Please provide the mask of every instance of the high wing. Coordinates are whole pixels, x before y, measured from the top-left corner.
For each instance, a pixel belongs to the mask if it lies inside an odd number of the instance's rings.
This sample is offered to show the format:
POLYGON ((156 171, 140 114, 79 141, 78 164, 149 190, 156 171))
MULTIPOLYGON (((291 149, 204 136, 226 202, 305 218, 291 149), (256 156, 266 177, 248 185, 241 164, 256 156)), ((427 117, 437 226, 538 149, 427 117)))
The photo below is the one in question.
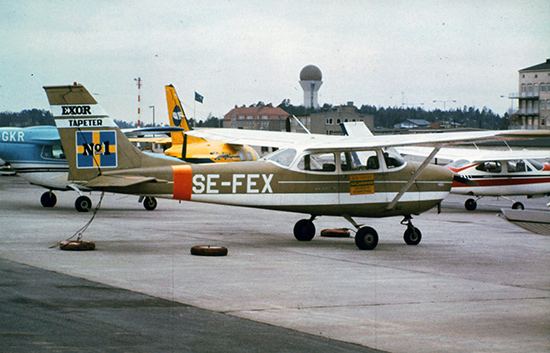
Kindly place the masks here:
POLYGON ((448 145, 483 141, 540 138, 550 138, 550 131, 540 130, 504 130, 463 132, 410 134, 406 135, 348 136, 343 136, 312 134, 304 134, 268 131, 232 129, 213 129, 209 130, 186 132, 195 136, 212 138, 228 143, 280 147, 301 146, 310 151, 351 150, 391 147, 422 145, 435 146, 439 148, 448 145))
MULTIPOLYGON (((467 160, 471 163, 493 160, 501 160, 499 161, 526 159, 543 159, 550 158, 550 151, 546 150, 488 150, 484 149, 482 150, 471 148, 443 148, 437 153, 436 157, 451 161, 454 161, 462 159, 467 160)), ((403 155, 407 155, 427 157, 433 148, 420 146, 406 146, 397 148, 398 152, 403 155)))
POLYGON ((304 144, 315 140, 324 141, 339 137, 315 134, 295 133, 272 131, 234 129, 205 129, 203 130, 195 130, 186 132, 187 135, 208 139, 221 141, 228 144, 237 145, 243 145, 264 146, 282 148, 297 144, 304 144))
POLYGON ((185 130, 180 127, 171 127, 152 127, 133 129, 125 129, 121 131, 128 137, 131 142, 136 143, 154 143, 164 145, 172 144, 172 140, 170 136, 171 132, 181 132, 185 130))

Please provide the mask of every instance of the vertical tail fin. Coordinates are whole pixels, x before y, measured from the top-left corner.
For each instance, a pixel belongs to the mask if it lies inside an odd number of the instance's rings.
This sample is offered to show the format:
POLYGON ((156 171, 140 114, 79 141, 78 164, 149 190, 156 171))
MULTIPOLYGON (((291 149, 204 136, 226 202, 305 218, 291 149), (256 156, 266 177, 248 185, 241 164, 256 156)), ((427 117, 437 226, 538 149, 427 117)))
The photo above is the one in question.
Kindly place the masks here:
MULTIPOLYGON (((168 113, 169 115, 170 126, 180 127, 187 131, 191 130, 189 124, 182 106, 175 89, 173 85, 166 85, 165 87, 167 102, 168 113)), ((181 143, 182 139, 182 134, 178 133, 180 141, 177 142, 181 143)), ((172 134, 172 139, 174 139, 174 134, 172 134)))
POLYGON ((137 149, 126 137, 114 122, 105 112, 84 86, 77 84, 72 85, 44 87, 47 95, 69 165, 69 180, 78 181, 86 181, 94 178, 106 171, 144 167, 146 161, 157 158, 148 156, 137 149))

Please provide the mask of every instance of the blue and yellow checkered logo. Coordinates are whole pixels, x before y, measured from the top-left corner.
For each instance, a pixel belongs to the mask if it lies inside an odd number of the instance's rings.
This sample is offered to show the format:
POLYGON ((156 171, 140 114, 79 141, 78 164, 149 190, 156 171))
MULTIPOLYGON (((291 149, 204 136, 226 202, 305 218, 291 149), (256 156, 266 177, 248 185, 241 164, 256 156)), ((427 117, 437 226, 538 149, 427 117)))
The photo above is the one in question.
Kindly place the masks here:
POLYGON ((77 168, 113 167, 117 167, 117 154, 116 131, 77 131, 76 134, 77 160, 77 168))

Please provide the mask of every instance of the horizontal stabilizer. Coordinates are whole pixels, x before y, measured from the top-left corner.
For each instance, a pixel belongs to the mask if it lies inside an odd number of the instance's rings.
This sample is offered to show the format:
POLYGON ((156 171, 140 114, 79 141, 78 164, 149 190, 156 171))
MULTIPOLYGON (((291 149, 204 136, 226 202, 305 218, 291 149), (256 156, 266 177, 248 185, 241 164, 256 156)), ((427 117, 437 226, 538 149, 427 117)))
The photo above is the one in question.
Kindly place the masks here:
POLYGON ((92 188, 113 187, 126 187, 142 183, 149 182, 157 181, 157 179, 152 177, 130 176, 111 176, 101 175, 86 183, 84 186, 92 188))

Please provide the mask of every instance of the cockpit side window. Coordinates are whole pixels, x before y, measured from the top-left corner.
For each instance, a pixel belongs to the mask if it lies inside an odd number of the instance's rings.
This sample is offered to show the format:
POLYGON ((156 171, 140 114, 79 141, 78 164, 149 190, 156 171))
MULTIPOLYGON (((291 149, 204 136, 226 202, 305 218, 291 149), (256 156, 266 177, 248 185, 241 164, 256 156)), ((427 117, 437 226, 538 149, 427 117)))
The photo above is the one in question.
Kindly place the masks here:
POLYGON ((483 163, 482 163, 476 167, 476 170, 485 172, 494 173, 499 173, 502 171, 502 167, 500 162, 498 161, 488 161, 483 163))
POLYGON ((298 163, 297 168, 300 170, 308 171, 325 172, 335 172, 336 170, 335 157, 333 153, 311 153, 303 156, 298 163))
POLYGON ((66 158, 65 154, 61 145, 44 145, 42 149, 41 156, 42 158, 51 159, 66 159, 66 158))
POLYGON ((507 161, 507 168, 509 173, 522 172, 530 171, 531 169, 525 162, 524 160, 516 160, 514 161, 507 161))

